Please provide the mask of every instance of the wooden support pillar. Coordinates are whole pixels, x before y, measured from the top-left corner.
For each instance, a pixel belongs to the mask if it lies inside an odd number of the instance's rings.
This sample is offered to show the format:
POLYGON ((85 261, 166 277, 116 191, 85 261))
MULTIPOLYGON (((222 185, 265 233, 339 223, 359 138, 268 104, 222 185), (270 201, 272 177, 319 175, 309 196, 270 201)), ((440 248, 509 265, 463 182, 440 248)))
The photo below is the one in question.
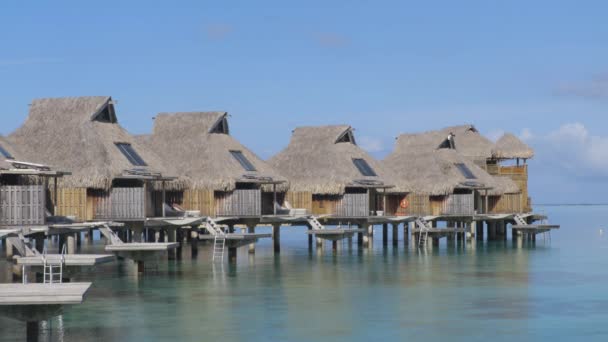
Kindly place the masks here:
POLYGON ((473 221, 469 223, 465 222, 462 223, 465 228, 465 231, 467 231, 466 236, 467 241, 471 242, 475 239, 475 235, 477 231, 476 226, 477 226, 477 222, 473 221))
POLYGON ((35 239, 35 247, 38 252, 42 253, 44 249, 45 242, 45 238, 46 238, 44 234, 37 234, 36 238, 35 239))
POLYGON ((363 227, 365 231, 363 235, 363 246, 366 247, 371 247, 373 242, 373 226, 368 223, 364 223, 363 227))
POLYGON ((5 239, 5 245, 6 259, 8 260, 12 260, 13 258, 14 253, 13 248, 13 244, 7 239, 5 239))
MULTIPOLYGON (((255 230, 256 226, 255 224, 252 224, 247 226, 247 232, 250 234, 255 234, 255 230)), ((255 242, 253 242, 249 244, 249 254, 255 254, 255 242)), ((273 233, 274 235, 274 230, 273 233)))
MULTIPOLYGON (((176 233, 177 235, 176 229, 172 229, 170 228, 166 230, 165 235, 165 242, 177 242, 177 238, 176 233)), ((176 257, 176 252, 178 252, 174 249, 170 249, 168 252, 168 258, 171 259, 175 259, 176 257)))
POLYGON ((392 224, 392 242, 395 247, 398 245, 398 234, 399 224, 392 224))
MULTIPOLYGON (((62 250, 64 244, 66 244, 66 239, 64 234, 60 234, 59 236, 58 234, 58 253, 61 254, 62 250)), ((67 249, 67 246, 66 247, 67 249)))
POLYGON ((388 224, 386 223, 385 222, 382 226, 382 238, 383 246, 387 246, 388 244, 388 224))
POLYGON ((483 221, 478 225, 477 224, 475 228, 476 230, 475 235, 477 241, 484 241, 484 226, 483 221))
POLYGON ((281 225, 279 224, 273 224, 272 236, 273 238, 273 249, 275 254, 281 253, 280 252, 280 229, 281 225))
POLYGON ((190 241, 191 251, 191 258, 195 260, 198 255, 198 252, 199 232, 195 230, 191 230, 190 233, 190 237, 191 237, 190 241))
MULTIPOLYGON (((363 235, 365 235, 361 232, 358 232, 357 235, 357 242, 358 246, 363 246, 363 240, 364 242, 363 235)), ((358 224, 357 228, 361 228, 360 224, 359 226, 358 224)))
POLYGON ((338 242, 337 240, 333 240, 332 243, 332 250, 335 252, 337 252, 338 248, 338 242))
POLYGON ((237 259, 237 248, 233 247, 229 247, 228 250, 228 259, 229 263, 234 264, 236 263, 237 259))
POLYGON ((487 236, 488 234, 487 240, 490 241, 495 241, 497 232, 496 233, 497 226, 495 221, 487 221, 487 236))
POLYGON ((67 254, 75 254, 76 252, 76 239, 75 234, 71 233, 72 234, 67 234, 67 246, 66 250, 67 254))
POLYGON ((28 321, 26 324, 26 341, 29 342, 38 342, 40 333, 39 326, 39 322, 37 321, 28 321))
POLYGON ((183 228, 179 227, 177 228, 176 229, 176 241, 180 243, 179 244, 176 249, 176 256, 177 260, 181 260, 182 258, 183 249, 182 247, 184 244, 184 232, 183 228))

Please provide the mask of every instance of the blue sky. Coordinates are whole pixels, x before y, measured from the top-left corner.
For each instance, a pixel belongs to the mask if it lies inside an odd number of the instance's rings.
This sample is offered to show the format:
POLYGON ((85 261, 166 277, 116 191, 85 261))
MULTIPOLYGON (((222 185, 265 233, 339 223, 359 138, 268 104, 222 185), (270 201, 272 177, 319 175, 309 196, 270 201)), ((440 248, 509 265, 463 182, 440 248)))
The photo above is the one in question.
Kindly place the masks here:
POLYGON ((608 3, 601 1, 244 1, 59 1, 37 2, 8 0, 0 3, 0 97, 2 101, 0 134, 8 134, 23 122, 32 98, 85 95, 111 95, 118 101, 117 110, 121 124, 133 133, 150 132, 154 114, 164 111, 225 110, 231 113, 232 134, 265 158, 287 145, 292 128, 301 125, 347 123, 355 127, 360 143, 378 157, 388 154, 398 133, 426 130, 459 123, 473 123, 484 133, 493 137, 506 130, 523 136, 538 152, 531 164, 530 189, 536 202, 603 201, 608 177, 608 115, 608 25, 605 18, 608 3))

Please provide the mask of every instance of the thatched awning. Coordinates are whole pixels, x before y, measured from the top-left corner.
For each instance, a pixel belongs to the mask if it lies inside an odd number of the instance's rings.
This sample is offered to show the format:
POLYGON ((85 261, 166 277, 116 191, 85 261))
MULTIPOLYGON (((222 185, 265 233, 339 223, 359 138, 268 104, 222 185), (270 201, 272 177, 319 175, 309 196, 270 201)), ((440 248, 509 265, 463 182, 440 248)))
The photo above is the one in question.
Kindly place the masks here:
POLYGON ((510 133, 505 133, 495 144, 492 153, 492 157, 496 159, 531 159, 534 155, 534 150, 514 135, 510 133))
MULTIPOLYGON (((164 164, 160 158, 144 145, 139 143, 125 130, 119 125, 111 97, 106 96, 74 97, 37 99, 32 102, 28 118, 22 126, 9 136, 10 142, 18 146, 27 159, 56 167, 60 169, 70 171, 72 175, 60 179, 61 187, 81 187, 99 189, 110 189, 113 180, 130 174, 124 170, 138 169, 147 172, 169 176, 173 173, 171 168, 164 164), (117 144, 130 145, 146 165, 136 165, 119 149, 117 144)), ((179 182, 173 182, 172 187, 179 188, 179 182)))
POLYGON ((353 129, 345 124, 340 126, 299 127, 294 130, 289 145, 285 149, 270 159, 269 163, 290 180, 290 190, 320 194, 344 194, 346 187, 375 188, 387 188, 391 191, 398 191, 393 188, 394 180, 391 172, 356 144, 353 129), (359 170, 354 161, 359 159, 364 160, 373 171, 366 176, 359 170), (376 174, 370 177, 369 174, 376 174))
MULTIPOLYGON (((394 172, 397 182, 397 188, 409 187, 413 193, 432 195, 447 195, 453 193, 455 189, 469 189, 486 190, 491 194, 515 193, 520 192, 516 184, 509 179, 497 179, 478 166, 470 159, 463 156, 455 149, 438 147, 445 138, 441 132, 436 131, 417 134, 404 134, 398 137, 394 151, 384 160, 384 164, 394 172), (468 178, 461 169, 460 165, 471 173, 468 178)), ((460 142, 456 135, 455 140, 456 147, 460 142)))
POLYGON ((227 112, 183 112, 181 113, 161 113, 156 116, 152 135, 137 137, 138 141, 150 147, 166 162, 174 166, 178 175, 188 188, 221 191, 230 191, 234 189, 237 183, 248 183, 259 184, 269 190, 275 185, 278 191, 285 191, 288 187, 287 180, 273 168, 229 134, 228 117, 227 112), (249 162, 248 168, 244 167, 234 154, 236 153, 245 163, 249 162))

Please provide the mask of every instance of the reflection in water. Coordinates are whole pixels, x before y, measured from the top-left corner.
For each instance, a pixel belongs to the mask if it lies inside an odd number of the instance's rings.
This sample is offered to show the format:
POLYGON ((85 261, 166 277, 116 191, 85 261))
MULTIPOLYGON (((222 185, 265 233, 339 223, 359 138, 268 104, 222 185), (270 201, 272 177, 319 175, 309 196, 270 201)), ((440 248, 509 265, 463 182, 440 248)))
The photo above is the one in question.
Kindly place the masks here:
MULTIPOLYGON (((211 263, 211 245, 200 244, 198 255, 190 256, 191 248, 184 247, 181 261, 163 261, 158 268, 140 276, 134 275, 126 261, 106 265, 79 275, 76 280, 92 280, 94 285, 84 304, 66 310, 61 322, 54 320, 40 333, 48 341, 195 341, 221 339, 225 341, 312 340, 358 341, 395 339, 456 341, 461 340, 537 340, 581 338, 603 340, 608 330, 604 323, 608 317, 608 302, 605 298, 604 284, 608 283, 608 239, 598 237, 596 227, 606 220, 605 210, 592 213, 569 212, 562 214, 549 213, 564 227, 554 234, 550 243, 524 241, 519 245, 508 242, 445 245, 445 239, 431 250, 421 251, 404 242, 383 247, 381 234, 377 234, 372 248, 358 248, 356 239, 339 243, 335 251, 328 242, 322 250, 314 248, 309 251, 304 228, 285 228, 282 234, 283 243, 280 256, 273 256, 271 241, 263 241, 252 256, 246 247, 240 249, 236 265, 211 263), (581 217, 595 217, 596 221, 590 222, 578 229, 568 229, 569 223, 580 224, 581 217)), ((21 341, 25 325, 0 318, 0 341, 21 341)), ((101 252, 103 245, 82 246, 88 252, 101 252)), ((5 278, 6 262, 0 261, 1 274, 5 278)))

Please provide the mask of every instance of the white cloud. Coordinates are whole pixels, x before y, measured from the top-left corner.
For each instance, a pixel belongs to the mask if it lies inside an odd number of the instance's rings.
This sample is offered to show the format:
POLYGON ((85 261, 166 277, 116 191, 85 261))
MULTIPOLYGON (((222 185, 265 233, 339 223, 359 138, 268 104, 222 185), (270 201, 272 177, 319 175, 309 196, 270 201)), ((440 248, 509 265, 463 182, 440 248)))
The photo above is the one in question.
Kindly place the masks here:
POLYGON ((385 149, 383 141, 379 139, 367 136, 362 136, 357 139, 357 144, 362 148, 371 153, 374 153, 381 152, 385 149))
POLYGON ((528 131, 521 135, 526 135, 527 139, 524 139, 536 149, 536 154, 541 161, 547 162, 551 165, 559 167, 571 174, 583 178, 608 178, 608 136, 602 136, 592 135, 582 123, 577 122, 564 124, 557 129, 545 135, 537 136, 528 131))

